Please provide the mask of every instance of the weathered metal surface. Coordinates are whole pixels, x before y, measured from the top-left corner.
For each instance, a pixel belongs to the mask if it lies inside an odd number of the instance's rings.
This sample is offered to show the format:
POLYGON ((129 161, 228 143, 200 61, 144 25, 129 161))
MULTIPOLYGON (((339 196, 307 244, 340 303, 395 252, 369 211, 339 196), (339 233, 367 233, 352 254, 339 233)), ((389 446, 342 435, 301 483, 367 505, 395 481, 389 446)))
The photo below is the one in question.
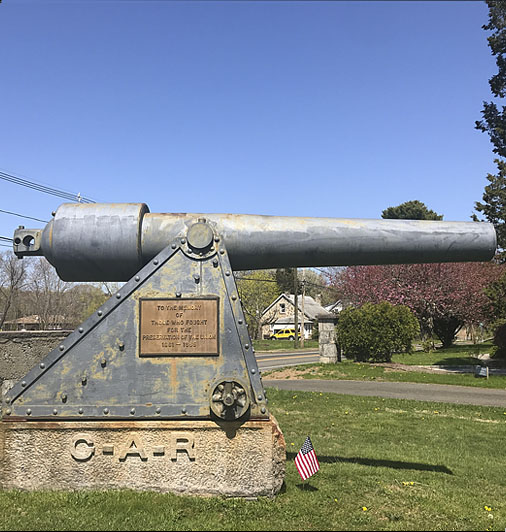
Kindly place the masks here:
MULTIPOLYGON (((149 213, 145 204, 64 204, 57 210, 54 218, 43 231, 39 249, 28 249, 20 244, 13 244, 17 256, 44 255, 54 265, 62 279, 72 281, 125 280, 134 275, 143 264, 147 264, 176 236, 185 232, 198 219, 206 219, 213 223, 226 244, 230 257, 230 264, 234 270, 282 267, 301 267, 364 264, 385 264, 435 262, 483 261, 492 259, 496 249, 496 235, 493 226, 487 223, 430 221, 309 218, 224 214, 149 213)), ((213 245, 206 224, 196 224, 189 235, 194 244, 185 248, 191 253, 210 253, 213 245)), ((22 238, 26 238, 28 234, 25 229, 22 238)), ((20 237, 15 233, 14 240, 20 237)))
POLYGON ((253 418, 268 418, 265 396, 226 249, 218 234, 213 232, 215 247, 199 254, 191 250, 184 231, 133 277, 92 316, 73 332, 36 367, 11 389, 3 400, 3 411, 7 417, 67 419, 82 418, 102 419, 113 418, 209 418, 211 414, 211 395, 221 381, 241 382, 246 392, 249 408, 247 415, 253 418), (173 335, 181 340, 192 335, 191 347, 186 350, 155 342, 156 352, 150 354, 149 342, 143 343, 141 334, 150 335, 162 328, 178 330, 173 335), (182 307, 180 311, 169 310, 168 319, 158 313, 144 318, 140 315, 143 304, 151 304, 165 309, 166 305, 182 307), (184 319, 183 325, 151 325, 165 320, 184 319))

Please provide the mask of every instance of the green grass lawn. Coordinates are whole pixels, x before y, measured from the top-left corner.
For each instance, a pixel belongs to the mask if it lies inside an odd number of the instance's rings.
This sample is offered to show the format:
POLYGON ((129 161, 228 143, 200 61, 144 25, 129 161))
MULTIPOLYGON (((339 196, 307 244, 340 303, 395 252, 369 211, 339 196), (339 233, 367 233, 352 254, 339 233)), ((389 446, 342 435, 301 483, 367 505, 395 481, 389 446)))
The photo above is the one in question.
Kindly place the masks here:
MULTIPOLYGON (((287 350, 294 350, 294 340, 280 339, 282 340, 256 340, 252 341, 255 350, 260 352, 264 351, 287 350)), ((318 340, 305 340, 304 344, 304 348, 311 349, 318 349, 318 340)))
MULTIPOLYGON (((346 360, 336 364, 309 364, 293 367, 299 377, 311 379, 371 380, 381 381, 426 383, 467 386, 502 389, 506 389, 506 376, 500 375, 492 375, 488 378, 476 378, 473 373, 433 373, 410 371, 408 367, 417 365, 424 366, 438 365, 451 366, 473 366, 481 363, 475 356, 479 354, 489 353, 492 347, 491 343, 474 344, 458 345, 445 349, 438 349, 429 353, 419 351, 394 355, 392 359, 393 363, 406 365, 406 368, 387 367, 372 363, 358 363, 346 360)), ((262 373, 267 378, 275 377, 277 370, 262 373)))
MULTIPOLYGON (((440 374, 410 371, 392 369, 369 363, 358 363, 346 360, 336 364, 309 364, 292 367, 299 377, 310 379, 329 379, 348 380, 406 382, 439 384, 468 386, 488 388, 506 389, 506 376, 493 375, 488 378, 475 378, 473 374, 460 374, 446 373, 440 374)), ((273 370, 262 374, 266 379, 275 378, 277 370, 273 370)))
POLYGON ((488 354, 492 351, 493 343, 483 343, 475 344, 464 344, 456 345, 443 349, 440 348, 430 352, 417 351, 410 353, 395 354, 392 358, 393 362, 411 365, 474 365, 479 363, 476 355, 488 354))
POLYGON ((388 399, 268 390, 270 406, 284 433, 287 446, 287 469, 285 486, 276 498, 247 501, 239 499, 186 497, 177 495, 126 491, 98 492, 0 492, 0 530, 504 530, 506 523, 506 454, 502 452, 506 435, 506 413, 503 409, 388 399), (304 485, 294 467, 293 460, 307 435, 311 436, 321 467, 320 471, 304 485))

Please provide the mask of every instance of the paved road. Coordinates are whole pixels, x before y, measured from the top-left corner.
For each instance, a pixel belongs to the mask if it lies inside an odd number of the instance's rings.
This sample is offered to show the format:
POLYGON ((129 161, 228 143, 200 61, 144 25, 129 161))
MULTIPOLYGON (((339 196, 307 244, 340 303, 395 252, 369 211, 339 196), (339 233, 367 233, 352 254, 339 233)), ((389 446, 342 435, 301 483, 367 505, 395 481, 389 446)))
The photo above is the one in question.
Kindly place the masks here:
POLYGON ((478 388, 461 386, 395 382, 332 380, 302 379, 296 380, 273 380, 263 379, 263 386, 272 387, 284 390, 321 392, 365 396, 373 396, 427 401, 502 407, 506 407, 506 390, 478 388))
POLYGON ((310 350, 299 350, 291 352, 256 352, 255 355, 257 360, 258 366, 261 371, 266 371, 278 368, 303 364, 314 363, 319 362, 319 351, 314 349, 310 350))

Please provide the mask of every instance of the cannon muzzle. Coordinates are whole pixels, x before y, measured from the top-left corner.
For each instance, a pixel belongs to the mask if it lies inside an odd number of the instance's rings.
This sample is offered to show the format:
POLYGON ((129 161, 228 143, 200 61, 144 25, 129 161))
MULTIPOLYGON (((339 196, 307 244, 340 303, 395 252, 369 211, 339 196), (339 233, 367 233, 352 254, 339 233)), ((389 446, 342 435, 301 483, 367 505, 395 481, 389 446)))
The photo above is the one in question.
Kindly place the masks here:
POLYGON ((225 242, 232 268, 236 270, 246 270, 289 267, 341 266, 352 265, 477 261, 490 261, 496 250, 496 233, 492 224, 480 222, 461 222, 285 217, 256 215, 168 213, 150 213, 146 204, 62 204, 45 228, 35 230, 20 228, 14 232, 14 252, 19 257, 34 255, 44 256, 55 268, 62 279, 68 281, 127 281, 176 237, 202 218, 214 225, 225 242))

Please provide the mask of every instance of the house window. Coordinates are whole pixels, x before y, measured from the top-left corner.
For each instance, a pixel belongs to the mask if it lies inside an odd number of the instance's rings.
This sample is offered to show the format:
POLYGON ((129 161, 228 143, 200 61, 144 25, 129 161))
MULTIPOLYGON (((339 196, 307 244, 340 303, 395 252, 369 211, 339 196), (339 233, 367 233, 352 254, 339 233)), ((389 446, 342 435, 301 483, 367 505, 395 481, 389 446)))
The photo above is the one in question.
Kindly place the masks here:
POLYGON ((286 312, 286 304, 284 303, 280 303, 280 312, 281 314, 285 314, 286 312))

